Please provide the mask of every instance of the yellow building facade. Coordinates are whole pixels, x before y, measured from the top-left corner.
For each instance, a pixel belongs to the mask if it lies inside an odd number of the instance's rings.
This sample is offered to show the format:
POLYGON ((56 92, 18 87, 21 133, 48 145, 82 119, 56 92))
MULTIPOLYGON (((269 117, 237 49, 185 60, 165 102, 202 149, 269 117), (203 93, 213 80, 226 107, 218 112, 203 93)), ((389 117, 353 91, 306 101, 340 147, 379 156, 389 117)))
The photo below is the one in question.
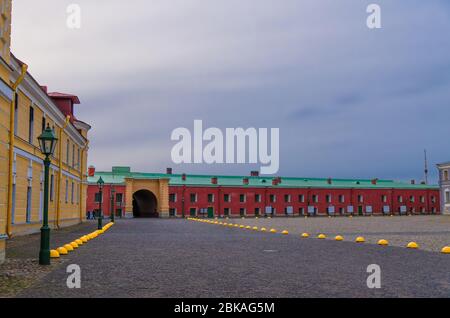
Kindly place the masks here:
POLYGON ((43 215, 43 198, 44 174, 43 159, 37 139, 47 125, 53 128, 59 140, 52 161, 49 182, 49 225, 54 228, 69 226, 83 221, 86 208, 87 177, 86 173, 89 125, 76 119, 73 113, 73 105, 79 103, 78 98, 73 95, 57 93, 48 93, 46 87, 41 86, 27 71, 27 66, 10 53, 11 33, 11 0, 0 0, 0 52, 0 218, 0 262, 4 260, 7 239, 13 236, 38 232, 41 226, 43 215))

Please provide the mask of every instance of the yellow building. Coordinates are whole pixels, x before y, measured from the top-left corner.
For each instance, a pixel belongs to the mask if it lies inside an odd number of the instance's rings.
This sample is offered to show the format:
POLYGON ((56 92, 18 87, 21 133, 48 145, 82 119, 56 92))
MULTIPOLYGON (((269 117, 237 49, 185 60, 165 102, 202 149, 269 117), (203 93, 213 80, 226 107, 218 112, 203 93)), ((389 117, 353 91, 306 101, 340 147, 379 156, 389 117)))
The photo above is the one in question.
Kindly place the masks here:
POLYGON ((52 161, 50 172, 50 183, 49 222, 51 227, 56 228, 76 224, 83 221, 86 201, 86 169, 88 146, 87 134, 91 126, 76 119, 73 113, 74 104, 78 104, 80 100, 74 95, 58 93, 48 93, 47 88, 40 85, 27 71, 27 66, 10 53, 11 31, 11 0, 0 0, 0 173, 0 262, 4 259, 6 242, 9 237, 37 232, 41 226, 43 214, 43 157, 40 152, 37 138, 48 124, 53 128, 59 139, 52 161))

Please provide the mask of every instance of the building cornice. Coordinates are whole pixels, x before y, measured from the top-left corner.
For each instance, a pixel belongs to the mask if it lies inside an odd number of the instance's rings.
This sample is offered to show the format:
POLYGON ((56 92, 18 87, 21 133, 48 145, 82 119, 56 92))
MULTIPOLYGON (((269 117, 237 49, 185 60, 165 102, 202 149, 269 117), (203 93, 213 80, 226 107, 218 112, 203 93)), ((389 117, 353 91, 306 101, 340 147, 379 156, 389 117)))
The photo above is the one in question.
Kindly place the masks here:
MULTIPOLYGON (((65 120, 65 116, 53 102, 49 96, 43 91, 41 87, 31 75, 27 73, 23 81, 19 87, 31 100, 35 104, 39 106, 55 123, 60 128, 64 126, 65 120)), ((74 141, 81 147, 85 146, 86 142, 85 138, 80 134, 74 125, 68 125, 65 130, 74 141)), ((13 57, 11 60, 11 64, 13 71, 11 75, 11 81, 13 82, 20 76, 20 65, 13 57)))

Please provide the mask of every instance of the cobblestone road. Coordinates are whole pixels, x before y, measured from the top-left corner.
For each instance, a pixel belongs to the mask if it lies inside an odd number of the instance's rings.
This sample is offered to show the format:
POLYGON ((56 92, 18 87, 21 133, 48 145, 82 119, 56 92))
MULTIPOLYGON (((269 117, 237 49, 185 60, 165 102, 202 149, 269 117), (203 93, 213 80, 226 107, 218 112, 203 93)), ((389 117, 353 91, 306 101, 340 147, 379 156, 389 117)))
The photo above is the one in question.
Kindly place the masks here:
POLYGON ((36 284, 20 293, 18 297, 434 297, 450 297, 450 256, 432 252, 349 242, 336 242, 331 240, 301 239, 296 236, 265 233, 182 220, 133 219, 119 221, 108 232, 68 255, 64 261, 36 284), (82 289, 70 289, 66 287, 66 268, 67 264, 77 264, 81 267, 82 289), (369 289, 366 285, 367 274, 366 269, 369 264, 381 265, 381 289, 369 289))

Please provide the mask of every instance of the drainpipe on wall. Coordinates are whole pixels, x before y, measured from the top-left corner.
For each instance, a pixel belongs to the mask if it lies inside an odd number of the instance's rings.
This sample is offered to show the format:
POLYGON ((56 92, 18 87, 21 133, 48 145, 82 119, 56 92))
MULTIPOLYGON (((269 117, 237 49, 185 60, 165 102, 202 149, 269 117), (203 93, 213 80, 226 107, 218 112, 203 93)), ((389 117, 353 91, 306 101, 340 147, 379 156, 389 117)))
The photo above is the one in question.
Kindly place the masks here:
POLYGON ((62 134, 68 125, 70 121, 70 115, 66 116, 65 122, 62 128, 60 129, 59 134, 59 156, 58 169, 59 167, 58 176, 58 188, 56 202, 56 221, 55 225, 58 230, 60 227, 60 205, 61 207, 60 200, 61 194, 62 172, 62 134))
POLYGON ((15 127, 15 104, 18 86, 20 85, 24 78, 27 72, 28 65, 22 63, 21 71, 20 75, 12 86, 13 93, 12 98, 10 105, 10 125, 9 140, 10 138, 9 147, 9 177, 8 188, 7 211, 7 233, 8 237, 12 237, 12 197, 13 175, 14 146, 14 142, 15 134, 14 135, 15 127))
POLYGON ((84 162, 83 157, 84 159, 84 154, 89 145, 89 141, 88 140, 86 144, 84 147, 81 151, 81 155, 80 172, 80 181, 79 200, 79 209, 80 219, 80 223, 82 223, 83 219, 83 194, 82 196, 83 190, 84 170, 84 162))

